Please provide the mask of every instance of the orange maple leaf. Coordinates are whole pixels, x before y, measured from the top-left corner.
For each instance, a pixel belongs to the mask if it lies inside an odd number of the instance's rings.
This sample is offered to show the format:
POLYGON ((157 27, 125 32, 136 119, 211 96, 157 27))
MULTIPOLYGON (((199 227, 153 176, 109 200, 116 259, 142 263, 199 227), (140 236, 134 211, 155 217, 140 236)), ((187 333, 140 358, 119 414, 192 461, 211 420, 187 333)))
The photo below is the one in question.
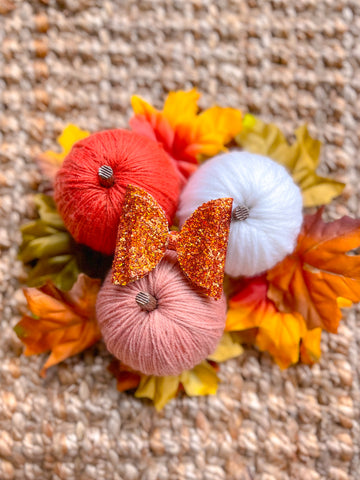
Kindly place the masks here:
POLYGON ((26 315, 19 322, 14 329, 19 338, 25 345, 25 356, 52 351, 41 371, 43 377, 47 369, 71 356, 75 355, 89 347, 100 339, 101 335, 95 316, 95 307, 96 297, 100 287, 100 280, 93 279, 81 273, 70 291, 64 292, 55 287, 50 280, 42 288, 25 288, 24 293, 29 307, 34 317, 26 315))
POLYGON ((352 219, 347 217, 328 223, 322 222, 322 208, 316 214, 305 217, 303 226, 295 251, 278 264, 267 273, 267 279, 269 283, 268 297, 275 302, 279 310, 290 312, 295 311, 300 313, 305 320, 308 329, 320 327, 336 334, 341 316, 340 306, 360 301, 360 256, 346 254, 350 251, 360 246, 360 219, 352 219), (338 297, 342 297, 341 303, 338 297))
POLYGON ((299 359, 299 354, 300 340, 306 333, 306 328, 305 323, 301 315, 296 312, 288 313, 281 312, 277 310, 273 302, 267 298, 267 290, 268 286, 265 277, 261 276, 249 280, 246 286, 230 300, 225 329, 227 331, 239 331, 257 328, 255 339, 255 345, 262 351, 267 351, 273 356, 275 361, 282 369, 286 368, 292 364, 297 363, 299 359))
POLYGON ((135 115, 130 121, 130 125, 133 130, 161 143, 177 167, 183 184, 196 169, 201 156, 212 156, 226 149, 225 145, 231 141, 241 130, 242 124, 242 116, 239 110, 232 108, 224 108, 215 106, 199 114, 197 103, 200 95, 195 88, 190 91, 184 91, 170 92, 166 100, 162 111, 157 110, 138 96, 133 96, 131 102, 135 115))

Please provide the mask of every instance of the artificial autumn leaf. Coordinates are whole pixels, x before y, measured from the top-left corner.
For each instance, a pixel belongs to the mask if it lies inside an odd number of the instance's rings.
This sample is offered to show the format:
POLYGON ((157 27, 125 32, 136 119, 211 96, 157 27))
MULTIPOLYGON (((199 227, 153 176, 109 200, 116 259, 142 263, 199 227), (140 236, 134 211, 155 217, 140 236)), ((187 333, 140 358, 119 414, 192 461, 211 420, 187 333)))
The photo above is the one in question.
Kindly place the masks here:
POLYGON ((96 299, 100 286, 100 280, 92 279, 81 273, 70 291, 64 292, 56 288, 51 281, 39 289, 33 288, 25 288, 24 293, 30 310, 34 316, 25 315, 15 327, 14 329, 19 338, 25 345, 25 355, 32 355, 52 351, 41 371, 41 375, 44 376, 48 368, 68 358, 81 352, 95 343, 102 337, 96 320, 95 307, 96 299))
POLYGON ((339 308, 348 308, 352 306, 353 304, 353 302, 349 300, 342 297, 337 297, 337 304, 339 308))
POLYGON ((180 379, 182 385, 187 395, 191 396, 214 395, 217 391, 219 380, 215 369, 211 364, 204 360, 202 363, 196 366, 192 369, 184 372, 181 374, 180 379))
POLYGON ((39 155, 37 159, 39 166, 46 177, 53 182, 56 174, 63 162, 65 158, 71 150, 72 146, 77 142, 89 136, 91 132, 81 129, 74 124, 70 124, 65 127, 61 134, 57 139, 57 141, 61 148, 61 152, 56 152, 49 150, 39 155))
POLYGON ((266 279, 262 276, 249 280, 248 284, 236 295, 230 299, 225 331, 239 331, 257 328, 255 339, 255 345, 262 351, 267 351, 273 356, 275 361, 283 369, 299 361, 299 352, 300 340, 306 332, 305 323, 301 315, 296 312, 290 313, 279 312, 273 303, 267 297, 267 287, 266 279))
POLYGON ((183 389, 188 396, 196 396, 214 394, 216 393, 219 380, 217 376, 217 367, 210 362, 204 361, 192 369, 175 376, 166 376, 162 377, 145 375, 139 372, 136 372, 114 358, 109 367, 109 371, 117 378, 117 388, 120 392, 136 388, 135 396, 138 398, 147 398, 153 401, 156 410, 160 410, 183 389))
POLYGON ((207 359, 219 363, 223 362, 241 355, 243 353, 243 349, 237 336, 228 332, 224 332, 224 333, 214 353, 207 357, 207 359))
POLYGON ((159 411, 172 399, 176 397, 179 388, 180 382, 179 376, 168 376, 164 377, 148 376, 143 376, 140 381, 140 383, 135 393, 135 397, 140 398, 148 398, 153 401, 155 408, 159 411))
POLYGON ((39 214, 39 218, 21 227, 23 241, 19 250, 19 258, 22 262, 30 267, 27 283, 29 287, 38 287, 45 284, 47 280, 51 280, 60 290, 69 290, 73 285, 81 271, 94 278, 104 278, 111 265, 112 259, 75 242, 67 230, 57 210, 53 198, 39 193, 35 198, 35 203, 39 214))
POLYGON ((77 247, 71 236, 68 232, 57 210, 54 201, 50 196, 39 194, 35 196, 35 203, 39 214, 39 218, 21 227, 23 240, 19 250, 19 259, 25 264, 29 264, 31 268, 27 280, 27 284, 32 287, 38 287, 44 284, 47 280, 51 279, 57 287, 63 290, 69 290, 76 280, 80 272, 76 255, 77 247))
POLYGON ((198 163, 204 156, 209 157, 226 150, 226 146, 242 128, 242 117, 240 111, 232 108, 224 108, 215 106, 199 114, 197 103, 200 95, 194 88, 190 91, 184 91, 170 92, 166 100, 162 111, 157 110, 138 96, 133 96, 131 102, 135 115, 130 121, 131 128, 135 131, 161 143, 178 169, 181 180, 185 183, 186 179, 197 169, 198 163))
POLYGON ((304 317, 308 330, 320 327, 333 333, 337 332, 341 314, 339 306, 346 305, 345 301, 354 303, 360 301, 360 256, 347 254, 360 246, 360 219, 353 219, 346 216, 338 220, 328 223, 322 221, 322 208, 316 214, 305 216, 303 227, 298 239, 298 243, 294 252, 266 273, 269 284, 268 297, 273 300, 280 310, 289 312, 294 311, 298 312, 304 317))
POLYGON ((115 377, 117 381, 117 390, 121 392, 134 389, 138 387, 141 379, 141 374, 133 370, 129 367, 123 364, 117 359, 114 358, 109 365, 108 369, 115 377))
POLYGON ((300 351, 300 358, 302 363, 311 365, 319 360, 321 355, 321 344, 320 346, 322 329, 320 328, 315 328, 315 329, 307 331, 303 337, 301 342, 300 351))
POLYGON ((260 351, 267 351, 273 356, 275 361, 281 369, 287 368, 292 364, 299 362, 299 349, 301 336, 304 334, 304 320, 297 312, 289 313, 278 312, 274 309, 269 307, 266 319, 258 326, 259 328, 256 338, 256 345, 260 351))
POLYGON ((321 142, 312 138, 309 133, 306 125, 301 126, 295 131, 296 141, 291 146, 287 141, 284 135, 276 125, 272 124, 267 124, 254 116, 247 114, 244 119, 242 131, 236 137, 236 142, 243 148, 251 152, 267 156, 286 167, 291 174, 294 180, 302 189, 304 206, 309 207, 323 205, 329 203, 332 199, 341 194, 345 185, 343 183, 327 178, 321 177, 316 174, 316 170, 319 164, 321 142))

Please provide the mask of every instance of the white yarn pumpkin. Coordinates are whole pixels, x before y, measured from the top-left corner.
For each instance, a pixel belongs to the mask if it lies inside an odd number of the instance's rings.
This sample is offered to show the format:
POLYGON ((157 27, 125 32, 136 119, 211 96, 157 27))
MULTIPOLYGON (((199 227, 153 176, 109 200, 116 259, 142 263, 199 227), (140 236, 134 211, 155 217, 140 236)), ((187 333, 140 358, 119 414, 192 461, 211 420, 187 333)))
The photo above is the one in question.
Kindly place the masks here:
POLYGON ((284 167, 266 157, 242 151, 233 151, 229 153, 219 155, 207 161, 191 176, 180 197, 179 209, 177 214, 181 226, 199 205, 210 200, 227 197, 233 198, 233 210, 240 205, 245 205, 249 210, 249 216, 244 220, 238 220, 232 219, 230 227, 229 240, 225 266, 225 272, 231 276, 254 276, 272 267, 293 251, 302 223, 302 198, 300 190, 284 167))

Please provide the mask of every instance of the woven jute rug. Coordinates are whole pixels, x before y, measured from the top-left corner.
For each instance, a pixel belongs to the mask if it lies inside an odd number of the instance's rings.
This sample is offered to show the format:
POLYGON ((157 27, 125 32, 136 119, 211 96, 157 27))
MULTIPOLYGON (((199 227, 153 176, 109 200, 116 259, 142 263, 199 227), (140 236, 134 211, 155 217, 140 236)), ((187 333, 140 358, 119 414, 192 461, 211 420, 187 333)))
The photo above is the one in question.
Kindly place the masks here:
POLYGON ((321 362, 313 367, 297 366, 281 372, 269 356, 248 348, 242 357, 221 365, 221 383, 217 396, 173 399, 160 414, 148 403, 117 392, 115 381, 106 369, 110 358, 101 344, 49 371, 44 381, 38 373, 45 357, 23 357, 22 347, 12 329, 26 306, 21 287, 26 275, 16 255, 21 238, 18 227, 34 214, 33 194, 42 179, 33 158, 44 149, 56 149, 56 138, 64 126, 71 122, 91 131, 125 126, 131 114, 130 95, 137 93, 160 108, 168 91, 196 86, 203 94, 202 105, 236 106, 277 124, 290 136, 297 126, 307 121, 311 134, 324 142, 321 172, 347 182, 345 193, 326 209, 331 219, 347 214, 360 217, 358 176, 359 160, 360 72, 360 2, 351 0, 0 0, 0 88, 1 92, 0 147, 0 315, 0 480, 92 480, 199 480, 289 480, 356 480, 360 478, 360 443, 359 416, 360 318, 355 307, 349 311, 336 336, 323 334, 321 362))

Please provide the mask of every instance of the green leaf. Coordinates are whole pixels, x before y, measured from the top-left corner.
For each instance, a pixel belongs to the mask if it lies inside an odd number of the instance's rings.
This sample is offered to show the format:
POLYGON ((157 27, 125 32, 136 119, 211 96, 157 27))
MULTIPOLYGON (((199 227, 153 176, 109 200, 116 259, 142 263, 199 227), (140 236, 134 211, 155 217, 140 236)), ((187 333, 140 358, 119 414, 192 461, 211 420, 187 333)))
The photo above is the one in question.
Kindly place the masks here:
POLYGON ((341 194, 345 185, 338 181, 318 176, 316 172, 320 159, 321 142, 312 138, 309 133, 306 125, 299 127, 295 133, 297 141, 290 145, 283 134, 277 126, 273 124, 267 124, 252 115, 246 115, 243 124, 243 130, 236 137, 236 142, 245 150, 255 153, 267 156, 284 166, 291 174, 294 180, 302 190, 303 194, 304 207, 310 207, 322 205, 329 203, 332 199, 341 194))
POLYGON ((61 255, 74 251, 73 241, 69 233, 65 232, 59 232, 53 234, 36 238, 30 241, 25 245, 23 247, 19 254, 19 259, 24 263, 28 263, 36 259, 40 259, 46 257, 61 255))
POLYGON ((43 194, 36 194, 35 197, 35 203, 37 207, 40 218, 44 221, 44 223, 55 228, 55 229, 60 230, 67 231, 65 226, 60 215, 57 211, 56 205, 54 200, 51 196, 43 194))
POLYGON ((35 202, 38 210, 39 218, 21 227, 23 240, 19 250, 18 258, 30 267, 28 285, 34 287, 40 287, 48 280, 52 280, 57 287, 62 290, 70 290, 81 271, 91 277, 103 279, 111 266, 112 257, 103 255, 83 245, 77 244, 67 230, 57 210, 56 205, 52 197, 43 194, 35 195, 35 202))
POLYGON ((79 274, 82 273, 78 267, 78 263, 76 258, 72 258, 68 263, 64 265, 64 266, 54 278, 54 283, 62 290, 70 290, 72 287, 79 274))
POLYGON ((28 286, 33 287, 39 287, 45 284, 50 277, 58 288, 66 291, 70 289, 74 283, 74 281, 81 272, 79 270, 76 258, 72 255, 60 255, 55 257, 43 258, 38 261, 35 266, 30 272, 27 282, 28 286))
POLYGON ((60 231, 55 228, 50 226, 43 221, 39 219, 24 225, 20 228, 22 234, 25 241, 28 237, 30 240, 37 237, 42 236, 49 235, 60 231))
POLYGON ((65 227, 63 222, 56 208, 55 202, 51 197, 41 194, 35 196, 35 202, 38 212, 40 218, 25 225, 21 228, 23 240, 19 250, 19 259, 25 264, 29 264, 30 269, 28 279, 28 285, 34 287, 39 287, 46 283, 47 280, 52 280, 56 286, 62 290, 68 290, 72 287, 80 272, 77 255, 81 249, 75 242, 65 227))

